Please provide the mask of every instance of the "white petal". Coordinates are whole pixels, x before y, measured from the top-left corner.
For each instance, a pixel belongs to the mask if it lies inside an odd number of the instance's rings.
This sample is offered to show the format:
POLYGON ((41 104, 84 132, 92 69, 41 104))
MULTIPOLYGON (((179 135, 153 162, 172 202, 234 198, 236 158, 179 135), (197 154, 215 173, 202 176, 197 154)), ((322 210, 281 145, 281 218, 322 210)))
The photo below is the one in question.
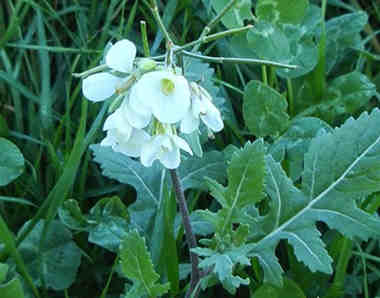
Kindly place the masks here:
POLYGON ((131 97, 131 103, 137 111, 139 103, 144 106, 150 107, 155 117, 162 123, 173 123, 177 122, 183 118, 187 112, 190 106, 190 90, 187 81, 183 76, 175 75, 173 73, 166 71, 156 71, 145 74, 136 84, 136 98, 131 97), (174 84, 174 90, 168 95, 162 91, 162 79, 170 79, 174 84))
POLYGON ((178 167, 180 163, 180 153, 178 148, 173 149, 175 150, 169 151, 161 152, 159 160, 166 168, 170 169, 174 169, 178 167))
POLYGON ((109 50, 106 55, 105 59, 107 66, 117 71, 127 73, 131 73, 133 68, 133 64, 136 54, 136 48, 134 44, 130 41, 126 39, 124 39, 115 43, 109 50))
POLYGON ((133 110, 142 115, 146 117, 151 117, 152 115, 150 104, 150 100, 154 100, 150 98, 149 97, 147 101, 147 97, 144 93, 144 90, 141 90, 141 92, 139 92, 139 86, 137 81, 136 85, 135 83, 131 89, 131 91, 129 97, 129 105, 133 110))
POLYGON ((103 130, 109 130, 114 129, 120 134, 121 134, 120 138, 127 140, 130 136, 132 132, 132 127, 123 114, 123 110, 122 108, 118 108, 115 112, 108 116, 104 123, 103 130))
POLYGON ((224 126, 223 120, 222 120, 220 111, 210 102, 212 101, 205 100, 206 106, 207 106, 207 110, 205 114, 200 114, 200 117, 203 122, 214 132, 218 132, 222 130, 224 126))
POLYGON ((199 118, 195 117, 194 116, 192 112, 193 111, 189 111, 184 117, 181 121, 180 126, 180 131, 186 134, 192 133, 194 131, 199 127, 199 118))
POLYGON ((142 130, 137 129, 133 129, 133 131, 131 137, 125 142, 121 142, 117 147, 116 151, 120 152, 126 155, 133 157, 139 157, 143 146, 145 144, 149 141, 151 137, 149 134, 142 130))
POLYGON ((100 145, 103 146, 113 146, 115 144, 116 140, 114 136, 108 132, 107 131, 107 136, 101 141, 100 145))
POLYGON ((176 146, 177 147, 187 152, 191 155, 193 155, 192 151, 190 147, 185 140, 178 136, 174 135, 170 137, 171 138, 176 146))
POLYGON ((155 136, 148 142, 144 145, 142 147, 140 157, 141 162, 145 167, 149 167, 152 166, 153 162, 158 158, 158 155, 161 149, 161 142, 162 138, 159 137, 161 136, 155 136))
POLYGON ((129 123, 134 127, 138 129, 142 129, 148 125, 150 121, 152 116, 150 112, 143 114, 138 112, 129 104, 129 100, 127 97, 122 107, 123 108, 123 112, 129 123))
POLYGON ((105 100, 114 94, 117 86, 121 79, 108 73, 102 72, 91 75, 83 80, 82 87, 83 94, 88 100, 96 102, 105 100))

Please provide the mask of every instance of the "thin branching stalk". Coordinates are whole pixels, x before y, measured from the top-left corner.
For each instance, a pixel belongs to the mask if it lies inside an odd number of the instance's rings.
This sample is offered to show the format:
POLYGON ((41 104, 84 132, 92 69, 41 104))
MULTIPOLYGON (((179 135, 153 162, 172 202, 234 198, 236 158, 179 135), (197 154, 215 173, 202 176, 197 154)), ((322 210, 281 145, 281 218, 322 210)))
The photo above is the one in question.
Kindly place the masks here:
POLYGON ((197 54, 190 52, 186 51, 182 51, 183 55, 203 60, 210 62, 218 63, 222 63, 255 64, 259 64, 267 66, 273 66, 281 68, 296 69, 297 67, 296 65, 292 65, 274 62, 273 61, 256 59, 246 58, 236 58, 218 57, 214 57, 197 54))
MULTIPOLYGON (((198 257, 195 253, 191 252, 191 249, 196 247, 197 245, 196 239, 191 226, 190 222, 190 218, 184 193, 181 183, 176 170, 172 169, 170 172, 175 192, 176 196, 177 203, 178 203, 184 227, 187 244, 189 248, 190 252, 190 257, 192 269, 191 274, 191 278, 190 285, 189 289, 186 294, 186 297, 190 297, 194 290, 197 284, 200 279, 201 275, 200 271, 198 267, 199 261, 198 257)), ((197 295, 193 296, 197 298, 197 295)))

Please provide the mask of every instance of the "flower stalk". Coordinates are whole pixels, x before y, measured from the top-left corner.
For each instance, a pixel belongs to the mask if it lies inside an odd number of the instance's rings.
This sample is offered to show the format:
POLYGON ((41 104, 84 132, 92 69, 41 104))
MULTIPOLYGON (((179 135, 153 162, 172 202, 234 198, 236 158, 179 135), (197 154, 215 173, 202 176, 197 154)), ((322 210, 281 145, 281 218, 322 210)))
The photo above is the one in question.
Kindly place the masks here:
MULTIPOLYGON (((176 170, 171 168, 170 172, 176 196, 177 203, 178 203, 184 227, 187 244, 189 248, 190 254, 191 266, 192 266, 190 286, 186 294, 186 298, 190 297, 195 289, 201 277, 200 271, 198 267, 199 261, 197 254, 191 252, 191 249, 197 247, 196 239, 191 227, 189 214, 183 189, 179 178, 176 170)), ((192 297, 198 297, 197 293, 192 297)))

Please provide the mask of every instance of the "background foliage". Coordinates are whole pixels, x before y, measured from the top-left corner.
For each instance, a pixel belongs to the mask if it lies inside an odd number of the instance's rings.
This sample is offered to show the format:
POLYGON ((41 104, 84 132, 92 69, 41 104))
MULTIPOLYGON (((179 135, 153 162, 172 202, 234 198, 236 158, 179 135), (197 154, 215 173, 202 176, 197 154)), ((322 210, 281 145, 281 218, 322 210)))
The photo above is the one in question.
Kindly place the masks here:
MULTIPOLYGON (((380 297, 380 250, 378 241, 380 222, 377 213, 380 202, 380 130, 379 94, 380 78, 380 45, 376 37, 379 32, 380 9, 377 1, 328 0, 325 11, 319 1, 239 0, 211 32, 217 32, 251 23, 255 26, 247 32, 217 40, 201 46, 199 50, 204 55, 263 59, 300 66, 294 70, 254 65, 208 62, 184 57, 185 76, 205 86, 222 112, 226 128, 210 141, 202 129, 199 141, 191 144, 196 156, 185 156, 178 172, 187 196, 194 231, 200 246, 194 250, 201 258, 200 267, 211 272, 203 279, 201 297, 380 297)), ((139 21, 146 20, 152 56, 164 53, 164 35, 159 31, 145 0, 70 1, 26 0, 8 0, 0 3, 0 297, 152 297, 166 293, 171 297, 184 293, 190 271, 188 253, 168 174, 157 162, 148 170, 138 162, 97 144, 103 137, 102 124, 110 103, 89 104, 81 95, 81 83, 70 74, 99 65, 107 42, 127 38, 137 43, 139 56, 143 56, 139 21)), ((177 44, 182 45, 198 38, 204 27, 229 1, 194 0, 184 1, 158 1, 163 20, 177 44)))

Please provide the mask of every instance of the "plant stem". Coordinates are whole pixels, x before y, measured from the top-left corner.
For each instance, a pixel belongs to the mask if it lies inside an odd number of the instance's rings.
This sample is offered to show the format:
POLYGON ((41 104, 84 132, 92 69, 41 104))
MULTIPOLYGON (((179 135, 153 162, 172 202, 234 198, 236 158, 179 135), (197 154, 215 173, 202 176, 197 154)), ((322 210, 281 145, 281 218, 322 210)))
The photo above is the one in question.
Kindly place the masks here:
POLYGON ((268 80, 267 76, 268 78, 267 73, 267 69, 265 65, 262 65, 262 80, 265 85, 268 85, 268 80))
POLYGON ((163 22, 161 18, 158 9, 157 2, 156 0, 152 0, 152 5, 150 8, 154 17, 156 21, 163 33, 167 41, 168 42, 172 44, 173 44, 173 42, 163 22))
POLYGON ((150 56, 150 52, 148 39, 147 34, 146 22, 144 21, 140 21, 141 36, 142 38, 144 53, 145 57, 149 57, 150 56))
POLYGON ((274 66, 282 68, 285 68, 294 69, 298 67, 295 65, 291 65, 279 63, 267 60, 254 59, 248 58, 234 58, 218 57, 214 57, 197 54, 193 53, 183 50, 182 53, 183 55, 203 60, 216 63, 226 63, 224 62, 231 63, 253 64, 260 64, 270 66, 274 66))
MULTIPOLYGON (((190 297, 194 290, 201 276, 198 266, 199 262, 198 256, 194 253, 190 251, 197 246, 196 239, 191 227, 190 220, 189 212, 188 210, 184 193, 181 183, 176 170, 172 169, 170 172, 175 192, 177 201, 181 214, 184 227, 187 244, 189 248, 190 253, 190 257, 192 268, 191 276, 190 287, 186 294, 186 297, 190 297)), ((197 293, 196 295, 193 297, 197 297, 197 293)))
MULTIPOLYGON (((200 35, 198 39, 198 40, 202 40, 211 30, 219 21, 232 7, 238 1, 236 0, 231 0, 209 23, 205 26, 200 35)), ((200 42, 193 47, 192 52, 196 52, 199 48, 201 44, 200 42)))
POLYGON ((288 111, 290 116, 294 115, 293 114, 294 102, 294 94, 293 89, 292 82, 290 78, 287 78, 287 82, 288 96, 288 111))

